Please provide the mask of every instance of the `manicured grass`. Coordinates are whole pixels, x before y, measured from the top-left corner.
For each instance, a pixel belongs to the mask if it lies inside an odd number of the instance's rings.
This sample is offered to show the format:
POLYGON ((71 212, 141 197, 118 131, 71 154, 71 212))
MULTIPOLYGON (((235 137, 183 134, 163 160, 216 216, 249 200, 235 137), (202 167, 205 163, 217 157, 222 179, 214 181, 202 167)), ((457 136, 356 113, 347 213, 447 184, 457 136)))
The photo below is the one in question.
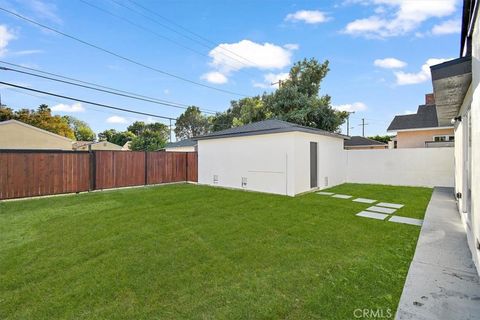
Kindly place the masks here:
MULTIPOLYGON (((121 190, 16 202, 0 203, 0 319, 180 319, 280 319, 351 319, 355 309, 369 308, 395 311, 419 233, 419 227, 357 217, 355 213, 366 208, 367 204, 309 194, 294 198, 190 185, 172 185, 160 187, 121 190)), ((430 189, 348 184, 331 190, 388 201, 404 203, 412 216, 421 217, 431 193, 430 189)))
MULTIPOLYGON (((342 194, 347 194, 352 196, 377 200, 380 202, 386 202, 399 204, 403 204, 404 206, 396 211, 395 215, 420 219, 423 219, 425 211, 431 196, 432 189, 428 188, 408 187, 402 187, 381 185, 365 184, 360 184, 346 183, 323 191, 327 191, 342 194)), ((367 208, 373 205, 367 204, 363 207, 367 208)))

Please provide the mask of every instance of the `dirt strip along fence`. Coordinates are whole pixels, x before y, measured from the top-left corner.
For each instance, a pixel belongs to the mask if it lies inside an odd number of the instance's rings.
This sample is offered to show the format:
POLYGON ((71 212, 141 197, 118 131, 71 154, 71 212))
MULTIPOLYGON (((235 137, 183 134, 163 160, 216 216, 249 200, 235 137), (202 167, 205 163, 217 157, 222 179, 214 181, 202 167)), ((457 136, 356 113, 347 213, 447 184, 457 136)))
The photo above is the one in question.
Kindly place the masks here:
POLYGON ((80 192, 123 187, 179 182, 197 182, 198 172, 198 157, 196 152, 155 152, 123 151, 64 151, 24 150, 0 150, 0 200, 7 199, 80 192))

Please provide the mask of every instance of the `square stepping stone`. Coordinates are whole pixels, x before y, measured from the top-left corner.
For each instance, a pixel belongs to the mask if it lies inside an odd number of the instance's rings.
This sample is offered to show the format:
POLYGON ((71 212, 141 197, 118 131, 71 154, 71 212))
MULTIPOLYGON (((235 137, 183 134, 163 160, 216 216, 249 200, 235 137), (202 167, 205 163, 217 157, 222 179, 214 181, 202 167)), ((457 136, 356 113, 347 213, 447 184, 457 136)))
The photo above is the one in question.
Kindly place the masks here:
POLYGON ((396 209, 387 208, 383 207, 373 206, 368 208, 365 210, 371 211, 384 213, 389 214, 395 213, 396 209))
POLYGON ((336 194, 331 197, 342 199, 348 199, 353 197, 350 195, 336 194))
POLYGON ((376 204, 376 206, 386 207, 390 208, 399 209, 403 207, 405 205, 400 204, 396 204, 392 203, 381 202, 381 203, 376 204))
POLYGON ((354 202, 367 203, 371 204, 372 203, 376 202, 377 200, 370 199, 364 198, 357 198, 353 200, 354 202))
POLYGON ((323 195, 327 195, 330 196, 335 194, 332 192, 318 192, 316 194, 323 195))
POLYGON ((371 218, 381 220, 385 220, 386 217, 388 217, 388 215, 379 213, 364 211, 359 212, 361 213, 356 214, 357 216, 371 218))
POLYGON ((388 221, 399 223, 407 224, 411 225, 422 226, 423 222, 423 220, 412 218, 397 216, 392 216, 388 221))

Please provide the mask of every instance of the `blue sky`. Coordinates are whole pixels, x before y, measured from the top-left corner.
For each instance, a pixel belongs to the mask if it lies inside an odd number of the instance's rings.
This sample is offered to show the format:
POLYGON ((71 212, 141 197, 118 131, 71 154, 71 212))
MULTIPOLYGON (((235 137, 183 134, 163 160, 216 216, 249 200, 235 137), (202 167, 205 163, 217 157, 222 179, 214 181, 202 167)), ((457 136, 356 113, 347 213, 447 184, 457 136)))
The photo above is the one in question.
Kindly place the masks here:
MULTIPOLYGON (((349 0, 327 1, 153 1, 135 0, 149 12, 127 0, 71 0, 57 1, 35 0, 0 0, 0 7, 17 12, 34 20, 142 63, 200 83, 249 96, 276 89, 268 83, 283 77, 293 63, 300 59, 314 57, 321 61, 329 59, 331 70, 322 84, 321 94, 330 94, 334 107, 355 112, 351 117, 351 135, 361 134, 360 119, 366 118, 366 135, 383 134, 394 115, 412 112, 424 101, 424 94, 432 91, 428 65, 458 57, 460 32, 461 4, 459 0, 349 0), (115 17, 90 6, 86 2, 94 4, 121 18, 115 17), (125 18, 138 26, 127 23, 125 18)), ((223 112, 229 105, 229 101, 240 97, 191 84, 127 62, 18 19, 4 12, 0 12, 0 60, 154 97, 223 112)), ((34 108, 41 103, 50 104, 56 114, 69 114, 86 121, 97 132, 110 128, 122 130, 135 120, 151 121, 156 119, 110 111, 88 105, 50 97, 28 95, 1 86, 2 102, 16 109, 22 107, 34 108)), ((176 118, 183 110, 119 97, 17 74, 1 71, 0 78, 4 81, 80 98, 176 118)))

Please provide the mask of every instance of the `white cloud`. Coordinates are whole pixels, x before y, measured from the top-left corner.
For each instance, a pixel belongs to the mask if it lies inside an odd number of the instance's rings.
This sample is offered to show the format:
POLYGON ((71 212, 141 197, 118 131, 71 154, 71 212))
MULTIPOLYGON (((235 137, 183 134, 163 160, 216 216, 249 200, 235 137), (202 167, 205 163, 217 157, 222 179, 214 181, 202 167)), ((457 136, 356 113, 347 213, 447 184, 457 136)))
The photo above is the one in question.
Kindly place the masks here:
POLYGON ((416 114, 416 111, 410 110, 405 110, 404 113, 405 115, 412 114, 416 114))
POLYGON ((316 10, 301 10, 294 13, 289 14, 285 17, 285 21, 302 22, 309 24, 316 24, 323 23, 329 20, 330 19, 325 12, 320 11, 316 10))
POLYGON ((340 111, 355 112, 360 111, 364 111, 367 109, 367 105, 365 103, 361 102, 356 102, 349 104, 345 104, 333 106, 333 108, 340 111))
POLYGON ((292 50, 297 50, 299 49, 299 45, 297 44, 293 44, 293 43, 291 44, 285 44, 283 47, 289 50, 294 51, 292 50))
POLYGON ((408 64, 407 63, 398 59, 394 58, 387 58, 383 59, 377 59, 374 61, 374 65, 378 67, 389 69, 402 68, 406 66, 408 64))
POLYGON ((28 50, 21 50, 13 52, 12 53, 13 55, 22 56, 36 54, 44 53, 44 50, 36 49, 32 49, 28 50))
POLYGON ((49 3, 39 0, 22 0, 22 3, 26 5, 35 15, 45 20, 48 20, 57 24, 62 24, 63 22, 57 13, 57 9, 56 5, 50 2, 49 3))
POLYGON ((117 116, 112 116, 106 119, 107 124, 108 123, 115 124, 123 124, 128 123, 127 119, 123 118, 125 117, 117 116))
POLYGON ((170 90, 168 89, 164 89, 163 92, 165 95, 169 95, 170 94, 170 90))
POLYGON ((461 25, 460 20, 456 19, 451 19, 453 20, 448 20, 443 22, 443 23, 435 25, 430 32, 434 35, 440 35, 451 34, 460 33, 461 29, 461 25))
POLYGON ((408 85, 422 83, 428 81, 431 77, 430 66, 434 65, 439 64, 452 59, 430 58, 422 66, 420 71, 416 73, 409 73, 401 71, 395 72, 396 80, 396 85, 408 85))
POLYGON ((415 30, 425 21, 431 18, 440 18, 448 16, 454 13, 456 9, 457 0, 444 0, 440 1, 424 0, 364 0, 365 1, 354 1, 364 5, 373 5, 375 14, 369 17, 355 20, 347 24, 343 32, 348 34, 369 37, 376 37, 380 38, 404 35, 415 30))
POLYGON ((4 56, 7 51, 7 47, 10 41, 16 38, 16 37, 13 32, 4 25, 0 25, 0 57, 4 56))
POLYGON ((51 110, 54 111, 71 113, 82 112, 86 111, 85 110, 81 103, 75 103, 70 105, 68 104, 58 104, 52 107, 51 110))
POLYGON ((223 84, 228 82, 228 78, 223 74, 219 72, 215 71, 211 71, 213 72, 210 72, 203 74, 201 78, 211 83, 218 84, 223 84))
POLYGON ((264 75, 264 82, 253 82, 253 86, 255 87, 262 88, 278 88, 278 81, 287 79, 289 77, 289 73, 280 73, 276 74, 272 73, 269 73, 264 75))
POLYGON ((229 44, 220 44, 209 52, 209 56, 214 60, 210 64, 222 73, 239 70, 243 68, 278 69, 285 67, 291 63, 292 50, 288 49, 269 43, 260 44, 247 40, 241 40, 240 42, 229 44))
POLYGON ((228 82, 228 76, 233 72, 246 68, 256 68, 262 70, 270 70, 281 69, 291 64, 292 51, 298 49, 298 45, 292 44, 287 44, 284 47, 269 43, 256 43, 249 40, 242 40, 236 43, 226 44, 220 44, 208 53, 212 60, 209 65, 215 70, 202 75, 202 78, 212 83, 221 84, 228 82))

